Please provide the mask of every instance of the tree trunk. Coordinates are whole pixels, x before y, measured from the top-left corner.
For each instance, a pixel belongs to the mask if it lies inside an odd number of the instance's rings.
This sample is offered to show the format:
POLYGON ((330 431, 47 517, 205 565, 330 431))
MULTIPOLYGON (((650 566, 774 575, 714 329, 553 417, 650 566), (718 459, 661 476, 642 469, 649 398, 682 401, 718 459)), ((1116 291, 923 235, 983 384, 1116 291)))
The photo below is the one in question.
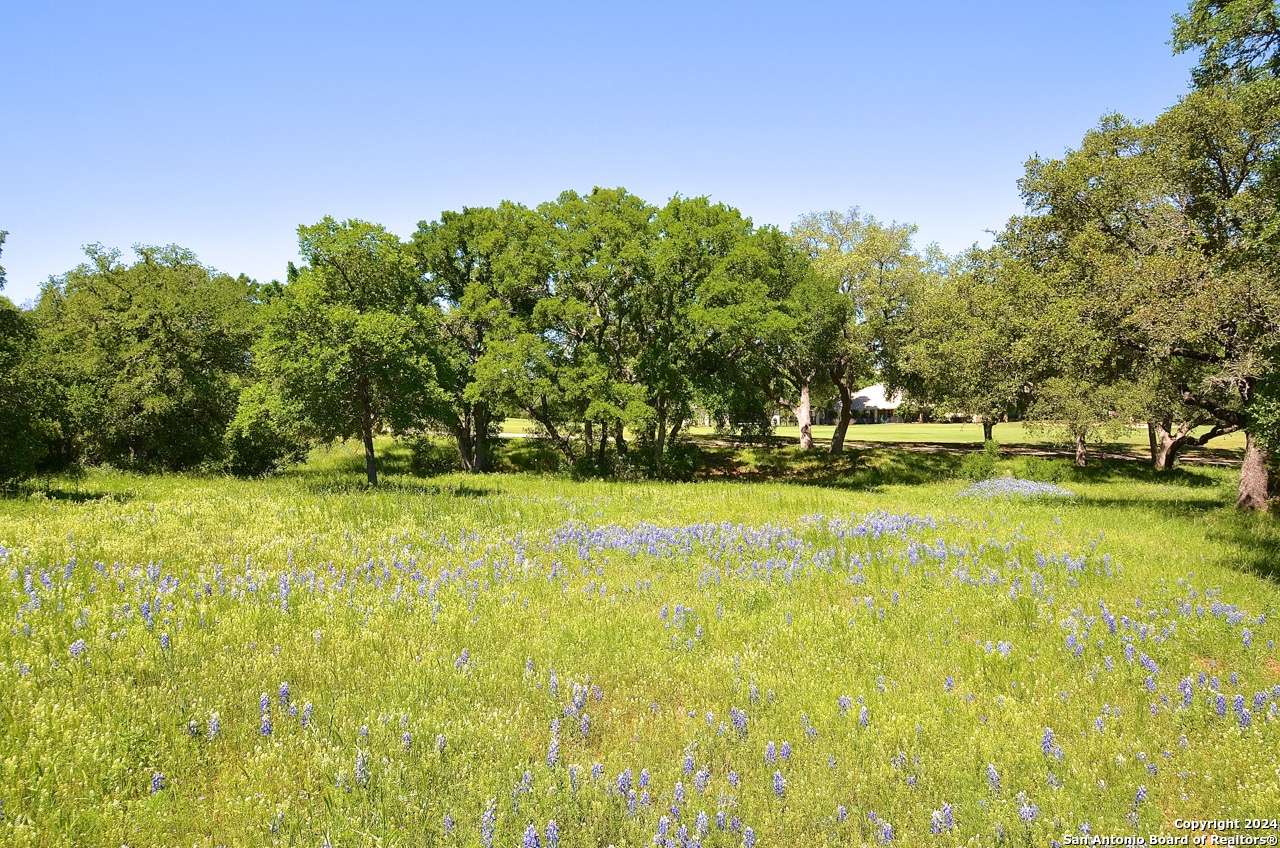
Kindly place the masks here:
POLYGON ((492 442, 490 437, 489 428, 492 421, 492 417, 487 407, 482 404, 477 404, 473 415, 474 429, 471 470, 482 473, 492 470, 492 442))
POLYGON ((367 480, 370 485, 376 486, 378 482, 375 451, 371 424, 366 414, 366 420, 362 430, 362 439, 364 447, 367 480))
POLYGON ((594 445, 595 447, 593 422, 588 420, 583 423, 584 429, 584 452, 585 458, 589 463, 594 461, 594 445))
POLYGON ((840 398, 840 406, 837 420, 831 443, 830 452, 834 454, 842 453, 847 432, 852 416, 852 392, 846 383, 842 380, 835 380, 840 398))
POLYGON ((603 460, 607 452, 609 436, 609 428, 607 423, 602 423, 600 427, 600 438, 598 450, 599 457, 603 460))
POLYGON ((1085 467, 1087 457, 1085 436, 1078 433, 1075 437, 1075 465, 1078 467, 1085 467))
POLYGON ((983 417, 982 422, 984 443, 993 439, 993 430, 995 423, 992 419, 983 417))
POLYGON ((1190 430, 1190 425, 1185 424, 1179 427, 1175 435, 1171 418, 1167 418, 1151 425, 1154 438, 1153 468, 1160 473, 1165 473, 1172 470, 1181 452, 1188 442, 1190 430))
POLYGON ((667 434, 666 429, 667 414, 665 401, 659 400, 657 412, 658 413, 654 445, 654 454, 653 458, 655 470, 660 468, 665 449, 665 443, 667 434))
POLYGON ((1246 432, 1246 442, 1236 505, 1240 509, 1255 511, 1265 511, 1268 507, 1269 485, 1268 457, 1265 450, 1246 432))
POLYGON ((627 455, 627 446, 624 435, 624 428, 621 420, 614 423, 614 432, 615 448, 620 457, 627 455))
POLYGON ((803 450, 809 450, 813 449, 810 395, 810 388, 807 381, 801 386, 798 406, 793 409, 800 431, 800 445, 803 450))
POLYGON ((454 434, 458 455, 464 471, 473 471, 473 453, 474 449, 470 431, 465 423, 457 423, 453 427, 454 434))
POLYGON ((1148 420, 1146 423, 1149 442, 1149 447, 1152 465, 1154 468, 1157 462, 1158 446, 1156 432, 1156 427, 1155 422, 1148 420))

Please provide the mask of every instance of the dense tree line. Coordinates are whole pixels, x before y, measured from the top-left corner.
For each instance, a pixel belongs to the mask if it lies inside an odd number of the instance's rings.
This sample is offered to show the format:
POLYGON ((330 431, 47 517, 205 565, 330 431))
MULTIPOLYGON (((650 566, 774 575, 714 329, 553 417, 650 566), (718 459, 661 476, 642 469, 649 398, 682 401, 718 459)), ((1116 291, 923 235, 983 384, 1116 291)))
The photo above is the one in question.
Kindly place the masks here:
POLYGON ((298 229, 300 265, 290 265, 285 282, 262 285, 210 269, 184 248, 140 246, 132 263, 97 245, 86 249, 86 263, 48 282, 31 311, 0 299, 0 475, 8 480, 60 464, 94 462, 162 469, 216 467, 249 474, 269 472, 299 458, 310 444, 349 437, 363 442, 369 483, 377 482, 376 434, 445 434, 466 471, 489 471, 504 416, 528 418, 567 465, 583 473, 680 475, 689 468, 686 429, 696 416, 731 430, 767 430, 773 409, 790 409, 810 450, 814 407, 839 401, 831 453, 843 450, 856 388, 876 379, 907 393, 915 410, 973 416, 991 439, 1000 420, 1024 419, 1057 429, 1083 465, 1090 442, 1146 422, 1154 468, 1167 472, 1187 447, 1238 430, 1246 437, 1238 504, 1262 509, 1280 441, 1280 280, 1280 31, 1273 1, 1196 0, 1175 25, 1174 48, 1201 54, 1189 93, 1150 124, 1110 115, 1061 158, 1031 158, 1021 183, 1027 211, 1009 221, 991 247, 952 257, 915 245, 915 227, 851 211, 804 214, 789 232, 758 226, 732 206, 680 195, 656 206, 618 187, 566 193, 534 208, 511 202, 444 212, 403 239, 368 221, 327 219, 298 229))

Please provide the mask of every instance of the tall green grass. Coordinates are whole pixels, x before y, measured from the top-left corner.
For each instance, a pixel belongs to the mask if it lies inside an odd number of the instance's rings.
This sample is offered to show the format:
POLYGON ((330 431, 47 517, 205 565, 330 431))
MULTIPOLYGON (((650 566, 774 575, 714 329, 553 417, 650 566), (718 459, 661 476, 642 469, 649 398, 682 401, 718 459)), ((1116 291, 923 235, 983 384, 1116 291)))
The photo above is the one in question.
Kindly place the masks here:
POLYGON ((0 501, 5 629, 0 654, 6 696, 0 718, 0 845, 482 845, 482 814, 494 805, 494 845, 519 846, 533 824, 543 845, 552 818, 563 846, 652 844, 662 816, 705 846, 744 844, 748 827, 760 845, 879 844, 891 826, 894 844, 1042 844, 1087 825, 1095 833, 1171 832, 1175 818, 1275 813, 1280 725, 1276 712, 1279 535, 1269 519, 1237 517, 1229 508, 1231 472, 1207 467, 1163 481, 1113 465, 1062 480, 1074 499, 963 498, 964 482, 916 470, 912 456, 886 451, 853 461, 876 476, 801 475, 792 482, 618 483, 521 474, 420 478, 404 473, 404 451, 390 452, 385 486, 371 492, 358 484, 358 454, 339 447, 278 478, 160 477, 96 470, 0 501), (557 762, 547 764, 553 719, 559 719, 557 762), (635 813, 616 781, 630 768, 635 813), (955 829, 930 830, 948 803, 955 829), (261 694, 267 693, 271 735, 262 735, 261 694), (792 754, 766 763, 768 742, 792 754), (1233 704, 1238 693, 1250 715, 1246 727, 1233 704), (647 805, 637 783, 648 769, 647 805), (574 683, 588 694, 576 710, 574 683))

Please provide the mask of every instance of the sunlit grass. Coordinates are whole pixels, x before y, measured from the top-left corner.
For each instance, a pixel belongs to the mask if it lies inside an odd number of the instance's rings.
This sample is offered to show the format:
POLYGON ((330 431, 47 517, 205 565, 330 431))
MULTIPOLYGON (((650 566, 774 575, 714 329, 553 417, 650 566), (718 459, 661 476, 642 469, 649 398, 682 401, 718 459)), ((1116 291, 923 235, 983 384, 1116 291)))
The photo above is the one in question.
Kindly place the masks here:
POLYGON ((92 471, 0 502, 7 630, 0 644, 6 708, 0 715, 0 845, 479 845, 484 808, 495 801, 495 846, 518 846, 531 822, 545 845, 548 819, 555 819, 561 846, 651 845, 663 814, 693 837, 706 811, 705 845, 742 845, 748 826, 762 845, 878 844, 890 822, 896 844, 993 844, 997 835, 1039 846, 1087 822, 1095 833, 1171 830, 1173 818, 1274 813, 1280 785, 1272 756, 1280 744, 1275 708, 1279 536, 1269 518, 1239 518, 1230 509, 1231 471, 1198 467, 1166 481, 1114 464, 1062 480, 1074 499, 959 498, 965 484, 907 451, 855 452, 840 465, 785 449, 746 448, 738 457, 757 482, 623 483, 520 474, 410 476, 404 451, 383 441, 385 485, 374 491, 361 485, 359 452, 347 446, 317 452, 307 466, 264 481, 92 471), (558 529, 655 526, 553 543, 558 529), (950 803, 956 828, 932 835, 932 812, 950 803), (792 745, 790 760, 765 763, 767 742, 792 745), (629 767, 636 795, 634 815, 616 780, 629 767), (904 529, 873 512, 930 517, 904 529), (552 719, 560 719, 558 759, 547 765, 552 719), (263 736, 260 694, 268 693, 271 735, 263 736), (749 716, 745 737, 733 727, 731 708, 749 716), (1226 716, 1217 716, 1213 678, 1226 699, 1226 716), (637 784, 642 768, 650 771, 647 806, 637 784), (1191 677, 1191 706, 1183 708, 1180 680, 1191 677), (573 708, 574 683, 586 687, 586 701, 573 708), (677 781, 687 797, 671 819, 677 781), (1248 727, 1233 705, 1243 695, 1248 727), (222 728, 209 739, 211 712, 222 728))

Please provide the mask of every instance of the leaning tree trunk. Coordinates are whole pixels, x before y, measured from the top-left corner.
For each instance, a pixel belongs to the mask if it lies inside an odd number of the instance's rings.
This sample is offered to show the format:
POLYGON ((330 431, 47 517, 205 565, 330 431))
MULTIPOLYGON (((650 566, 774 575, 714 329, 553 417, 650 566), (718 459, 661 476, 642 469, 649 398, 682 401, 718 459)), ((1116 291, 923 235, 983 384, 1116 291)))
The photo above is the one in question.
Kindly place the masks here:
POLYGON ((477 472, 489 472, 492 468, 492 443, 489 428, 492 421, 492 417, 487 407, 482 404, 477 404, 473 415, 474 429, 471 470, 477 472))
POLYGON ((1153 469, 1160 473, 1166 473, 1173 469, 1179 456, 1190 440, 1190 426, 1184 423, 1174 432, 1172 420, 1167 418, 1159 422, 1149 423, 1153 440, 1153 469))
POLYGON ((464 421, 452 426, 458 455, 464 471, 474 471, 474 446, 469 427, 464 421))
POLYGON ((1268 507, 1269 484, 1268 457, 1266 451, 1246 432, 1245 454, 1242 463, 1238 494, 1236 505, 1241 509, 1255 511, 1265 511, 1268 507))
POLYGON ((846 383, 842 380, 835 380, 840 397, 840 406, 837 420, 831 443, 830 452, 834 454, 842 453, 847 432, 852 416, 852 392, 846 383))
POLYGON ((667 412, 665 399, 660 399, 657 405, 657 417, 654 443, 653 462, 655 470, 661 468, 667 434, 667 412))
POLYGON ((809 383, 805 382, 801 387, 798 405, 793 409, 800 431, 800 445, 803 450, 811 450, 814 446, 812 434, 810 391, 809 383))
POLYGON ((984 443, 993 440, 993 430, 995 423, 992 419, 985 417, 982 419, 983 435, 984 443))
POLYGON ((362 428, 362 439, 364 447, 367 480, 370 485, 376 486, 378 482, 375 451, 371 424, 366 416, 366 420, 362 428))
POLYGON ((1146 424, 1149 443, 1149 448, 1152 466, 1155 467, 1157 461, 1158 447, 1156 432, 1156 426, 1154 422, 1149 420, 1146 424))
POLYGON ((360 409, 360 432, 364 448, 367 482, 372 486, 376 486, 378 481, 375 451, 373 437, 374 418, 370 401, 370 390, 367 382, 361 380, 357 385, 357 393, 360 409))
POLYGON ((1075 437, 1075 465, 1078 467, 1085 467, 1087 459, 1086 441, 1084 435, 1078 433, 1075 437))

